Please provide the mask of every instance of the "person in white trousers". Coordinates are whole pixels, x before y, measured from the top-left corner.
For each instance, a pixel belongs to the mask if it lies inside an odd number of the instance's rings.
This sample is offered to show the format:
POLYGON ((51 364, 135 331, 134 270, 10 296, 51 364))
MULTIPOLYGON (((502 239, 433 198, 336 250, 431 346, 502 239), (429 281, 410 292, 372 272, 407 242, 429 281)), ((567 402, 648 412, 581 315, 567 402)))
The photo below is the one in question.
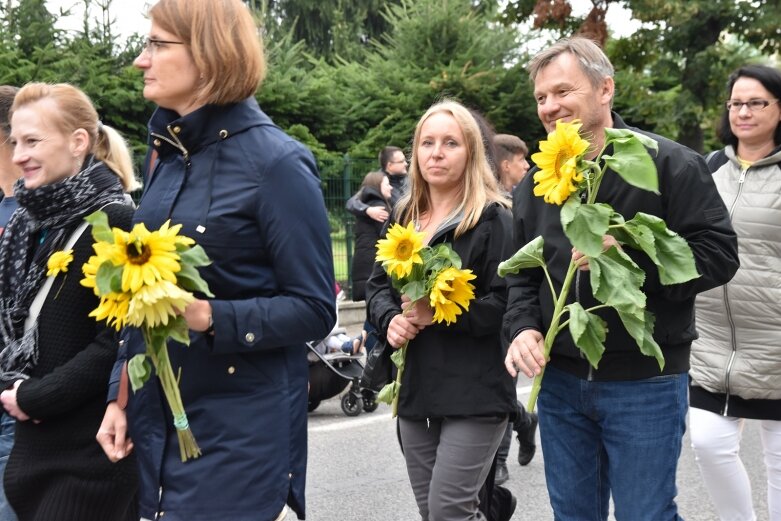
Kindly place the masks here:
POLYGON ((742 431, 747 420, 761 421, 761 438, 767 475, 767 500, 770 521, 781 521, 781 283, 781 105, 781 72, 772 67, 750 65, 739 68, 728 78, 726 102, 718 134, 726 148, 710 153, 706 159, 720 193, 730 211, 731 221, 738 236, 740 269, 729 283, 699 295, 696 302, 696 323, 700 338, 694 342, 691 355, 690 420, 691 439, 697 462, 717 513, 722 521, 753 521, 757 519, 749 479, 739 454, 742 431))

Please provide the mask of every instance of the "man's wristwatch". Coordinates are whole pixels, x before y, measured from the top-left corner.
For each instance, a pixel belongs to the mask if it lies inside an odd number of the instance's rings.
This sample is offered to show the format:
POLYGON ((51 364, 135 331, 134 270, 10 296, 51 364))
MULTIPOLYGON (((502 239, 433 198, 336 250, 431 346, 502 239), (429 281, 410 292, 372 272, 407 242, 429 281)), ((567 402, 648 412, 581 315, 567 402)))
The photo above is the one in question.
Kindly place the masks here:
POLYGON ((214 329, 213 316, 211 313, 209 316, 208 326, 204 333, 205 334, 213 335, 214 333, 214 329))

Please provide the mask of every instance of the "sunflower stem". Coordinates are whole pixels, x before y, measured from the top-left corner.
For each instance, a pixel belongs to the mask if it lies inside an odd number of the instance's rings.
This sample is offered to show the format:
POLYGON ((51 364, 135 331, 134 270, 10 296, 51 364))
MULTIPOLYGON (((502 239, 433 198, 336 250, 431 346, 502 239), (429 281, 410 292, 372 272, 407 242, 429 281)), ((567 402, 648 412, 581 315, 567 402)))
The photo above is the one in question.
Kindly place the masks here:
POLYGON ((180 456, 182 463, 192 458, 196 458, 201 455, 201 451, 188 424, 176 378, 172 369, 165 339, 155 338, 147 328, 143 328, 145 341, 147 348, 147 353, 153 364, 174 420, 180 452, 180 456))
MULTIPOLYGON (((557 297, 552 320, 544 339, 544 357, 547 363, 549 359, 553 343, 560 329, 559 324, 562 318, 570 286, 578 267, 577 262, 571 261, 563 283, 561 291, 557 297)), ((545 372, 545 366, 542 366, 539 373, 534 377, 531 391, 527 407, 530 412, 534 412, 538 395, 540 391, 543 377, 545 372)))
MULTIPOLYGON (((395 391, 391 405, 392 413, 392 418, 396 418, 398 414, 398 405, 400 393, 402 377, 406 363, 406 358, 407 348, 409 344, 409 339, 400 346, 402 363, 397 366, 397 373, 394 387, 395 391)), ((402 317, 406 318, 410 312, 410 310, 414 308, 419 299, 414 301, 411 301, 408 307, 402 311, 402 317)))

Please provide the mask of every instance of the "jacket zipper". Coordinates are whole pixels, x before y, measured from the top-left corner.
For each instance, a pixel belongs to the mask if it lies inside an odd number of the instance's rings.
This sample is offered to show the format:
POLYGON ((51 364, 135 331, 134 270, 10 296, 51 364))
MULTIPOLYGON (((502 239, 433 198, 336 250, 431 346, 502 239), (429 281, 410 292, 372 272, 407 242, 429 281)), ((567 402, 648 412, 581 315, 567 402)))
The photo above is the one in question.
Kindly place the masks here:
MULTIPOLYGON (((730 378, 737 352, 737 345, 736 332, 729 299, 728 286, 727 282, 723 287, 723 294, 728 323, 730 328, 731 346, 732 350, 725 371, 724 379, 725 385, 725 400, 722 415, 727 417, 729 412, 730 386, 730 378)), ((738 183, 738 191, 734 200, 729 209, 729 213, 730 221, 732 222, 737 203, 741 195, 748 168, 742 170, 738 183)))
MULTIPOLYGON (((580 302, 580 284, 582 271, 578 270, 575 275, 575 298, 576 302, 580 302)), ((594 376, 593 373, 593 367, 587 360, 583 352, 578 348, 580 359, 587 361, 588 365, 587 381, 593 381, 594 376)))
POLYGON ((722 415, 724 416, 728 416, 728 412, 730 395, 730 378, 731 372, 737 352, 737 348, 736 333, 729 300, 727 283, 723 287, 723 292, 728 322, 730 329, 731 345, 732 349, 725 372, 725 400, 722 415))

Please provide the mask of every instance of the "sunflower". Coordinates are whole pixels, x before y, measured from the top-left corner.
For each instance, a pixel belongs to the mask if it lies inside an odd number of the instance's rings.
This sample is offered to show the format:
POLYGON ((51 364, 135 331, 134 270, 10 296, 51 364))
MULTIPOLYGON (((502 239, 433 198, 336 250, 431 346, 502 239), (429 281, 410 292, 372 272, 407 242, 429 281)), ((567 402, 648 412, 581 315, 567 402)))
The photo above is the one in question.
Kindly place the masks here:
POLYGON ((84 277, 80 282, 81 285, 89 288, 93 288, 93 291, 96 296, 99 296, 99 292, 97 288, 96 279, 96 275, 99 267, 104 261, 100 256, 91 256, 86 263, 82 265, 82 270, 84 277))
POLYGON ((145 285, 149 286, 161 281, 167 281, 175 284, 177 279, 175 274, 180 271, 179 255, 177 251, 177 244, 187 245, 193 243, 192 239, 176 235, 182 225, 177 225, 169 228, 167 221, 158 231, 149 232, 143 223, 136 224, 129 233, 117 228, 113 228, 115 249, 111 260, 117 266, 123 266, 122 280, 121 285, 123 291, 137 292, 145 285))
POLYGON ((407 276, 412 272, 413 264, 422 264, 423 262, 419 252, 423 247, 424 234, 415 231, 413 221, 404 227, 396 223, 391 227, 387 234, 385 239, 380 239, 377 243, 377 261, 382 263, 388 273, 394 275, 398 280, 407 276))
MULTIPOLYGON (((108 325, 113 327, 118 331, 124 326, 127 321, 127 317, 130 300, 130 295, 124 292, 120 293, 111 292, 101 297, 99 306, 88 315, 94 317, 97 321, 106 320, 108 325)), ((81 282, 85 286, 84 281, 81 282)))
POLYGON ((127 314, 127 323, 132 326, 152 328, 161 325, 167 325, 170 318, 174 317, 185 309, 187 305, 195 300, 194 296, 186 290, 180 288, 175 284, 166 280, 162 280, 150 285, 144 285, 131 297, 127 314))
POLYGON ((438 323, 445 321, 448 325, 456 321, 456 317, 462 313, 462 309, 468 311, 470 301, 474 298, 474 287, 469 281, 477 277, 469 270, 463 270, 450 267, 441 271, 437 276, 430 294, 430 304, 434 311, 434 321, 438 323))
POLYGON ((68 269, 68 266, 73 259, 73 250, 68 250, 64 251, 55 251, 50 257, 47 262, 47 276, 56 276, 61 272, 65 273, 68 269))
POLYGON ((577 185, 583 178, 582 172, 578 168, 579 161, 588 149, 590 145, 588 141, 580 137, 579 132, 582 125, 579 120, 568 123, 559 120, 556 124, 556 129, 548 135, 548 139, 540 142, 540 152, 534 154, 530 157, 540 169, 534 175, 534 180, 537 184, 534 188, 534 195, 543 196, 546 203, 562 205, 578 187, 577 185))
POLYGON ((186 236, 178 235, 178 234, 183 224, 178 224, 170 227, 170 220, 167 220, 160 228, 157 232, 162 237, 174 240, 175 244, 185 246, 190 246, 195 244, 195 240, 186 236))

